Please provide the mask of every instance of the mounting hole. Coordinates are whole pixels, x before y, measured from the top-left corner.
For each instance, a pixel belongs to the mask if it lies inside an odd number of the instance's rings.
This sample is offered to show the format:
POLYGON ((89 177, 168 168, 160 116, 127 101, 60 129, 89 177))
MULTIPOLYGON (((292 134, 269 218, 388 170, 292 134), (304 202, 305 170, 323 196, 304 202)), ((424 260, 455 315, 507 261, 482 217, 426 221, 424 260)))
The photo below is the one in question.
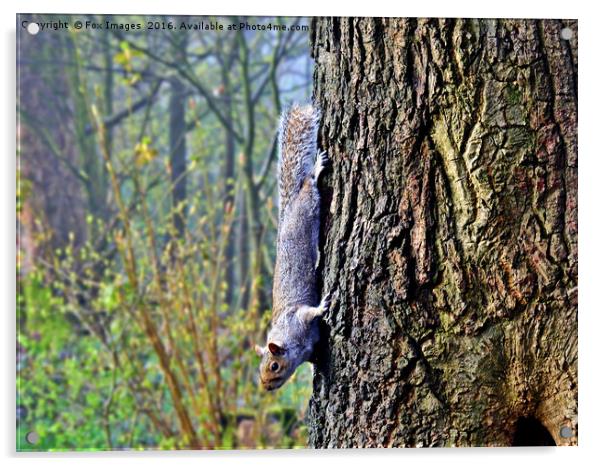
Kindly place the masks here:
POLYGON ((565 27, 560 31, 560 35, 562 39, 566 40, 570 40, 573 36, 573 32, 571 28, 567 27, 565 27))
POLYGON ((27 30, 29 34, 34 35, 38 34, 38 33, 40 30, 40 28, 38 24, 34 22, 32 22, 27 25, 27 30))
POLYGON ((25 439, 29 444, 34 445, 38 443, 39 441, 39 436, 35 431, 31 431, 26 434, 25 439))
POLYGON ((561 428, 560 433, 560 437, 565 438, 569 438, 573 437, 573 431, 569 426, 565 426, 561 428))

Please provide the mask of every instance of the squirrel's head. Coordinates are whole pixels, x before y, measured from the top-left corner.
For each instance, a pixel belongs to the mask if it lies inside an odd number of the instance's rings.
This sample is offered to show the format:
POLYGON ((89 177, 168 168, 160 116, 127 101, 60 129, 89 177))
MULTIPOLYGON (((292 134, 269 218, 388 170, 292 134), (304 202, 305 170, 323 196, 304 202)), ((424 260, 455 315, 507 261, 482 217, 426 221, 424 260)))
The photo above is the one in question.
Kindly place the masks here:
POLYGON ((268 342, 266 347, 255 346, 255 350, 258 355, 262 357, 260 368, 260 378, 262 386, 269 391, 275 390, 283 385, 290 377, 296 368, 287 355, 287 350, 281 342, 268 342))

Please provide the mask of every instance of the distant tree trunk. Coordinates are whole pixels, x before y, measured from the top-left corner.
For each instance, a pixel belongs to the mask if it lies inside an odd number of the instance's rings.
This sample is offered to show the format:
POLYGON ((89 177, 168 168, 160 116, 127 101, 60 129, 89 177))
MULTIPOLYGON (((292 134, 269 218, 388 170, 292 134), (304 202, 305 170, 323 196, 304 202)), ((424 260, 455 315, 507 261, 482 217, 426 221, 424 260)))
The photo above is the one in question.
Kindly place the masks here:
POLYGON ((543 444, 574 445, 577 441, 577 21, 318 18, 312 23, 315 98, 323 112, 319 143, 329 154, 333 163, 320 188, 324 191, 321 271, 324 289, 332 293, 333 303, 324 323, 324 336, 308 415, 311 445, 315 447, 420 446, 543 444), (564 26, 572 30, 570 41, 560 37, 564 26))
MULTIPOLYGON (((246 132, 243 152, 241 158, 241 166, 246 206, 247 238, 251 241, 248 247, 249 255, 250 274, 248 283, 248 303, 242 303, 263 312, 268 308, 268 299, 269 293, 265 286, 266 267, 264 261, 262 247, 262 239, 264 232, 264 227, 261 222, 260 201, 259 190, 254 178, 256 127, 256 105, 253 100, 250 61, 251 50, 250 50, 244 33, 240 30, 237 35, 242 84, 246 128, 246 132)), ((241 215, 241 221, 243 221, 244 215, 241 215)), ((241 281, 245 278, 241 275, 241 281)), ((247 291, 243 291, 244 296, 247 291)))
POLYGON ((24 30, 19 30, 19 38, 17 103, 19 108, 18 123, 19 140, 21 147, 19 154, 20 162, 19 166, 21 182, 22 207, 20 237, 21 247, 26 248, 22 257, 25 274, 42 258, 49 260, 54 257, 58 248, 62 249, 70 242, 69 233, 74 233, 74 247, 79 248, 86 240, 86 210, 92 203, 86 206, 87 192, 81 178, 75 130, 70 116, 74 92, 70 73, 56 71, 54 67, 48 68, 47 63, 68 61, 73 56, 65 36, 56 35, 42 42, 35 42, 32 36, 24 30), (52 232, 51 236, 42 240, 42 231, 52 232))
POLYGON ((187 198, 186 153, 186 124, 185 120, 186 102, 186 92, 185 87, 179 79, 175 77, 171 79, 171 91, 169 105, 170 124, 169 129, 171 178, 173 184, 172 199, 173 208, 177 210, 174 216, 174 225, 176 232, 179 237, 183 235, 185 228, 187 213, 187 206, 184 204, 187 198))
MULTIPOLYGON (((173 221, 176 234, 181 238, 184 234, 188 212, 187 199, 187 177, 186 172, 187 158, 186 139, 187 127, 185 119, 187 98, 186 87, 179 77, 175 76, 170 79, 169 118, 169 158, 171 171, 172 191, 172 205, 175 210, 173 221)), ((177 34, 172 44, 172 55, 175 60, 186 64, 188 43, 187 34, 177 34)), ((180 19, 186 20, 185 16, 180 19)))
MULTIPOLYGON (((224 187, 224 211, 227 212, 231 209, 234 209, 235 199, 235 172, 236 164, 235 153, 236 147, 235 136, 230 128, 234 128, 233 101, 233 93, 230 79, 230 75, 235 56, 234 52, 230 51, 229 53, 225 54, 221 64, 221 75, 223 91, 223 112, 227 125, 224 129, 224 143, 225 147, 223 171, 224 187)), ((232 227, 228 234, 225 251, 225 280, 227 284, 226 294, 224 298, 225 302, 230 306, 234 303, 236 282, 236 269, 235 265, 236 247, 234 230, 232 227)), ((237 50, 233 46, 233 51, 237 50)))
POLYGON ((249 274, 249 232, 247 216, 248 216, 246 200, 246 195, 242 186, 238 192, 236 201, 238 205, 237 234, 238 269, 239 277, 239 293, 238 306, 242 309, 246 309, 248 305, 249 299, 250 279, 249 274))
MULTIPOLYGON (((104 34, 102 37, 103 61, 105 67, 104 76, 104 113, 108 119, 113 116, 114 108, 113 104, 114 96, 113 90, 114 86, 113 53, 112 54, 111 34, 104 34)), ((105 128, 104 149, 108 157, 111 158, 113 145, 113 126, 109 126, 105 128)), ((104 186, 108 185, 108 180, 104 179, 104 186)), ((106 169, 103 173, 106 179, 106 169)))

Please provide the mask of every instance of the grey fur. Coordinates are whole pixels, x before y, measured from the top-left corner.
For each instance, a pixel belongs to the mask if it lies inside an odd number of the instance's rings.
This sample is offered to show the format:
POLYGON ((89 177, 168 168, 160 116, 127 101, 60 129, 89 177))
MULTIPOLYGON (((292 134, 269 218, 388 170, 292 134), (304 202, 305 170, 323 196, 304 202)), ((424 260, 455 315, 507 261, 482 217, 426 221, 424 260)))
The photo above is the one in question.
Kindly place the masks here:
POLYGON ((280 129, 279 193, 280 200, 275 272, 274 276, 272 325, 268 335, 268 346, 259 349, 262 355, 261 372, 262 382, 267 389, 275 389, 282 385, 300 364, 309 359, 319 338, 317 318, 327 310, 329 303, 327 296, 318 303, 317 283, 315 269, 318 258, 318 249, 320 221, 320 196, 317 183, 327 158, 325 152, 317 153, 317 135, 320 113, 316 107, 294 105, 282 114, 280 129), (270 367, 276 360, 286 369, 275 373, 270 372, 270 367), (269 351, 270 342, 282 350, 276 354, 269 351))

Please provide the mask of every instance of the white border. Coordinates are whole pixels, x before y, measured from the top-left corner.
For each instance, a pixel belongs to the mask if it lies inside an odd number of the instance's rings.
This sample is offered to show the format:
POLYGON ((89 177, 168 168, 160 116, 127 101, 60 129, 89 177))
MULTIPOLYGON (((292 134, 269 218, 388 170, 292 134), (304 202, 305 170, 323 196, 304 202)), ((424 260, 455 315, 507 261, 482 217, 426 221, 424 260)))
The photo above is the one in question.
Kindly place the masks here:
POLYGON ((435 464, 490 465, 522 464, 528 462, 543 462, 547 465, 588 464, 598 460, 602 430, 600 358, 601 322, 597 280, 602 262, 600 253, 602 164, 599 139, 602 107, 600 84, 602 72, 599 60, 601 48, 601 16, 594 6, 595 2, 502 0, 498 2, 476 2, 457 0, 400 3, 394 6, 392 1, 372 0, 355 5, 326 4, 323 0, 304 0, 296 3, 271 0, 243 1, 210 3, 187 0, 146 0, 142 2, 125 2, 121 0, 107 0, 97 3, 68 0, 22 0, 18 4, 8 5, 6 1, 0 5, 3 43, 2 49, 2 109, 0 120, 1 139, 5 146, 0 173, 0 209, 2 221, 2 277, 0 283, 4 305, 4 341, 0 345, 3 355, 4 381, 0 386, 3 397, 5 418, 0 425, 0 436, 3 454, 11 465, 18 458, 25 465, 52 457, 71 464, 85 459, 88 464, 104 464, 109 459, 148 465, 176 461, 181 464, 229 464, 236 462, 261 465, 305 465, 309 462, 319 465, 341 460, 351 464, 363 465, 367 462, 435 464), (17 12, 27 13, 178 14, 258 15, 325 16, 405 16, 579 18, 579 149, 581 166, 579 170, 579 245, 580 249, 579 330, 579 447, 571 448, 400 450, 225 452, 176 452, 41 454, 15 454, 15 170, 15 16, 17 12))

